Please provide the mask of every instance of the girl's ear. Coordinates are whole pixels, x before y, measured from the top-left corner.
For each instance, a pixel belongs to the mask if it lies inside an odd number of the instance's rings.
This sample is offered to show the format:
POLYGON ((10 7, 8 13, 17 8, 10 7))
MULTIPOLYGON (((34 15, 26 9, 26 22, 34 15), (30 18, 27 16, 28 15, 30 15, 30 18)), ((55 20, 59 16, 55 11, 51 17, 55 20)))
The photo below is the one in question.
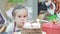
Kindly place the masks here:
POLYGON ((14 15, 12 19, 15 21, 15 18, 14 15))

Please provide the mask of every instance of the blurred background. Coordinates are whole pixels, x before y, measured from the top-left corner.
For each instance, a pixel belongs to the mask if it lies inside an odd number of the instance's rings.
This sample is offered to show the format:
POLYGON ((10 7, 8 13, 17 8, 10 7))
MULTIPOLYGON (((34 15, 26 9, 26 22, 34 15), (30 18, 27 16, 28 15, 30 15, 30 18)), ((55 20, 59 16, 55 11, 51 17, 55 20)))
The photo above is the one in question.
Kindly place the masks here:
POLYGON ((37 13, 38 9, 37 11, 38 6, 37 8, 38 5, 37 4, 38 0, 0 0, 0 9, 7 20, 9 20, 9 19, 6 14, 6 10, 7 11, 12 7, 18 5, 23 5, 29 7, 33 8, 32 9, 32 15, 31 13, 32 19, 38 18, 37 17, 37 13))

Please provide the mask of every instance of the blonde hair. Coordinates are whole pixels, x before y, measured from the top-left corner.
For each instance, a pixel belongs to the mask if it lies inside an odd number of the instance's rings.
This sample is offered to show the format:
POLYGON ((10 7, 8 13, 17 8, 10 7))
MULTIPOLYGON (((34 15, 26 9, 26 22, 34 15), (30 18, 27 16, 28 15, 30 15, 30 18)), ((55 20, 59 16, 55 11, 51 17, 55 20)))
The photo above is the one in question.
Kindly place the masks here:
POLYGON ((19 5, 17 7, 16 5, 12 12, 12 16, 15 16, 16 15, 15 10, 18 9, 26 9, 28 13, 28 11, 27 8, 23 6, 19 5))

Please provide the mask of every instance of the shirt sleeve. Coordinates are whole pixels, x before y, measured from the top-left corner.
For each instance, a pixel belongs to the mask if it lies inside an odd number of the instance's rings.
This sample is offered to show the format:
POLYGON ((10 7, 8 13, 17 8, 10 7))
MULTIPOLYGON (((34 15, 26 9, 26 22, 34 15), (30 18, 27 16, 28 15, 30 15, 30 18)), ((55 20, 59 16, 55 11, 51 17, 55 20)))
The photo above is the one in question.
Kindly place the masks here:
POLYGON ((14 23, 12 23, 8 26, 7 27, 6 32, 13 32, 14 28, 14 23))

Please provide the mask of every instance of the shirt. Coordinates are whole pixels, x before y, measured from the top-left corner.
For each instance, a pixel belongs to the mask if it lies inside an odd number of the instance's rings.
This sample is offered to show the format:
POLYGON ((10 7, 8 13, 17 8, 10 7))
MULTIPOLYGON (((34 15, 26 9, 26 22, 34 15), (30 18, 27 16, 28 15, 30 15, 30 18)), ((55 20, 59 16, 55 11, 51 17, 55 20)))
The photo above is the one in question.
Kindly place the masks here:
POLYGON ((16 31, 20 31, 20 29, 15 26, 15 23, 10 23, 7 27, 6 32, 14 32, 14 29, 16 31))

